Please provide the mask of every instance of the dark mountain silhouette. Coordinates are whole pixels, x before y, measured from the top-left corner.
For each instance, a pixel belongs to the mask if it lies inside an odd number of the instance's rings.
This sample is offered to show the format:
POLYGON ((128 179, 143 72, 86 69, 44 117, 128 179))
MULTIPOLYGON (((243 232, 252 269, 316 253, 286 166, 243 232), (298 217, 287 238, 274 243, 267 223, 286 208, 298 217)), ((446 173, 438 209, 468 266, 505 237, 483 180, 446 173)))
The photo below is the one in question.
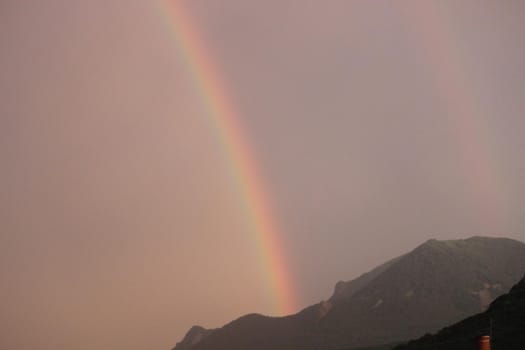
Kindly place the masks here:
MULTIPOLYGON (((323 344, 323 338, 317 334, 317 329, 318 321, 322 315, 324 309, 328 305, 325 301, 319 304, 311 306, 294 315, 283 317, 270 317, 257 314, 248 314, 237 319, 219 329, 213 331, 199 343, 193 346, 187 347, 179 342, 174 349, 178 350, 195 349, 251 349, 255 350, 280 348, 292 349, 298 344, 310 344, 319 346, 323 344)), ((189 331, 184 339, 192 339, 189 331)))
POLYGON ((329 300, 309 307, 294 315, 276 318, 254 314, 246 315, 216 330, 191 332, 176 346, 175 350, 236 350, 247 349, 260 350, 299 349, 303 350, 361 348, 394 343, 416 338, 477 313, 486 309, 492 300, 505 292, 522 277, 525 271, 525 244, 511 239, 474 237, 466 240, 440 241, 429 240, 409 253, 387 262, 349 282, 338 282, 333 295, 329 300), (196 333, 200 341, 193 341, 196 333))
POLYGON ((521 281, 512 288, 509 293, 499 297, 492 303, 487 311, 468 318, 451 326, 445 328, 434 335, 426 335, 421 338, 395 348, 395 350, 465 350, 476 349, 477 339, 483 335, 491 335, 492 350, 507 349, 505 350, 525 349, 525 276, 521 281))
POLYGON ((193 326, 186 334, 184 338, 181 341, 177 343, 175 348, 178 350, 184 350, 191 349, 191 347, 200 342, 215 330, 209 330, 199 326, 193 326))

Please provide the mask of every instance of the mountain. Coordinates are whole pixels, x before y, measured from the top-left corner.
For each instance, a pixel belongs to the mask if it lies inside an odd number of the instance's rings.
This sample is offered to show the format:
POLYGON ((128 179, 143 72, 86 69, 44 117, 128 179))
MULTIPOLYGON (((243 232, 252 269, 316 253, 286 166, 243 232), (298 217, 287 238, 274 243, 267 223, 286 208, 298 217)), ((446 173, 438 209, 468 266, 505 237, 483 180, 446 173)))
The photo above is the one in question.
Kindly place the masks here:
POLYGON ((419 337, 426 333, 434 332, 445 326, 485 310, 493 299, 509 290, 525 273, 525 243, 503 238, 472 237, 468 239, 445 241, 429 240, 408 253, 385 263, 349 282, 338 282, 333 295, 327 300, 311 306, 296 314, 284 317, 270 317, 254 314, 244 316, 218 329, 209 331, 196 342, 183 341, 176 346, 174 350, 236 350, 246 349, 261 350, 300 349, 305 350, 362 348, 399 342, 419 337))
POLYGON ((181 350, 187 350, 193 348, 191 347, 200 342, 215 330, 209 330, 199 326, 193 326, 186 334, 182 340, 176 344, 174 349, 181 350))
POLYGON ((476 349, 476 344, 479 336, 492 334, 491 341, 492 349, 521 349, 525 348, 525 276, 521 281, 512 288, 509 293, 502 296, 493 301, 487 311, 468 318, 451 326, 445 328, 434 335, 426 335, 421 338, 395 348, 395 350, 463 350, 476 349))
MULTIPOLYGON (((309 307, 296 314, 284 317, 270 317, 257 314, 250 314, 243 316, 216 330, 212 330, 210 334, 197 344, 193 346, 187 347, 182 342, 178 343, 174 350, 217 349, 248 349, 252 350, 273 349, 292 349, 301 344, 309 344, 312 346, 320 346, 324 344, 324 338, 317 333, 318 320, 329 310, 329 305, 326 301, 309 307)), ((191 330, 184 339, 194 339, 190 334, 191 330)))
POLYGON ((323 326, 335 340, 342 340, 335 344, 341 347, 364 346, 394 342, 405 339, 410 339, 429 332, 435 331, 446 325, 462 319, 485 309, 492 300, 508 290, 525 273, 524 258, 524 243, 505 239, 474 237, 466 240, 444 241, 430 240, 400 258, 351 297, 334 304, 334 309, 323 319, 323 326))
POLYGON ((333 296, 328 300, 333 303, 342 300, 348 299, 387 269, 393 264, 397 261, 403 257, 400 256, 380 265, 372 270, 351 281, 341 281, 337 282, 334 292, 333 296))

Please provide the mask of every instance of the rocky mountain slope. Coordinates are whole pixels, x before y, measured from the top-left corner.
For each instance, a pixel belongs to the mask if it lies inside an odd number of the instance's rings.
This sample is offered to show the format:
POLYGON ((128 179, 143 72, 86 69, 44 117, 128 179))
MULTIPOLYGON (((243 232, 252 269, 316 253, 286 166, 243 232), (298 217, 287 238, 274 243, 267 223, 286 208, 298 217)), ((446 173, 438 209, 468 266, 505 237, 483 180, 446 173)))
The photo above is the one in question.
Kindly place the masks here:
POLYGON ((445 328, 434 335, 427 335, 417 340, 412 341, 407 344, 396 347, 395 350, 467 350, 476 349, 477 339, 483 335, 492 335, 491 340, 492 349, 506 349, 508 350, 525 348, 525 276, 521 281, 512 288, 509 293, 497 298, 490 306, 487 311, 468 318, 451 326, 445 328))
POLYGON ((195 332, 190 331, 183 341, 177 344, 175 350, 222 350, 251 349, 255 350, 304 349, 336 349, 353 348, 392 343, 415 338, 429 332, 434 332, 443 327, 486 309, 492 300, 510 289, 525 273, 525 244, 511 239, 474 237, 466 240, 440 241, 430 240, 408 253, 385 263, 351 282, 338 282, 333 296, 327 301, 311 306, 294 315, 276 318, 253 314, 244 316, 216 330, 195 332))

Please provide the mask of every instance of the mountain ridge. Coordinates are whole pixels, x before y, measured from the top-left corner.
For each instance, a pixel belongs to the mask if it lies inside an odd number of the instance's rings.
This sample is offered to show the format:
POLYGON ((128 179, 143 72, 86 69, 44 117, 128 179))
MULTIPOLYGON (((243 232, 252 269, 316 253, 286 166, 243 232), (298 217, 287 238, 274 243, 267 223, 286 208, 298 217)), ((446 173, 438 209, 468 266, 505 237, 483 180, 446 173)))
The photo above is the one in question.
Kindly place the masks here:
POLYGON ((447 325, 484 310, 493 299, 507 291, 525 273, 525 243, 510 239, 475 236, 467 239, 442 241, 431 239, 421 244, 408 253, 388 261, 350 281, 337 283, 332 296, 327 300, 308 307, 293 315, 282 317, 271 317, 254 314, 245 315, 217 329, 211 331, 198 342, 188 347, 177 344, 174 350, 193 350, 252 349, 256 350, 353 348, 392 343, 415 338, 429 332, 434 332, 447 325))

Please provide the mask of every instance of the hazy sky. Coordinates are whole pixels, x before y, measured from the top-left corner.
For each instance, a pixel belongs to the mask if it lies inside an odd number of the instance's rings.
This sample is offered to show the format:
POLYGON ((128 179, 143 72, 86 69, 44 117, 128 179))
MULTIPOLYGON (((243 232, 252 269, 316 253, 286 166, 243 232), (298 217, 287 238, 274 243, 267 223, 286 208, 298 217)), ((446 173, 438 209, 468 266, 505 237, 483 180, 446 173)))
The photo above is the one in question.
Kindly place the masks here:
MULTIPOLYGON (((243 215, 243 204, 220 142, 178 47, 168 17, 159 2, 134 0, 44 1, 1 0, 0 9, 0 348, 8 350, 43 349, 107 350, 170 349, 193 323, 214 328, 247 312, 270 313, 274 296, 267 293, 253 234, 243 215)), ((308 1, 184 0, 214 61, 225 78, 265 182, 278 221, 299 308, 329 297, 337 280, 347 280, 432 238, 464 238, 474 235, 508 236, 525 241, 525 3, 521 1, 308 1)))

